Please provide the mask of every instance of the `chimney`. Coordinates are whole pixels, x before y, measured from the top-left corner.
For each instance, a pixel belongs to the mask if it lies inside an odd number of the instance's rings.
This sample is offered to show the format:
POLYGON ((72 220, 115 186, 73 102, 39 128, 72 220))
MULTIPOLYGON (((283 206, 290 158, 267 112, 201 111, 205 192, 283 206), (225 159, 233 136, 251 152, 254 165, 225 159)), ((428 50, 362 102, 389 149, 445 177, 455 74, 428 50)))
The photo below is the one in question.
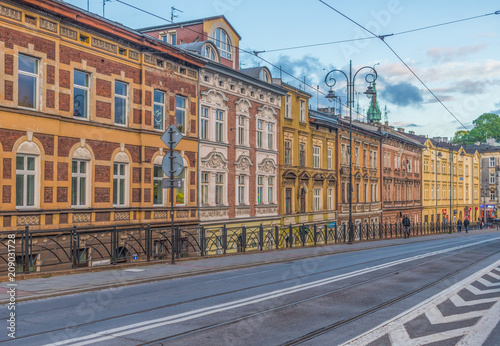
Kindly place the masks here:
POLYGON ((385 127, 388 127, 389 126, 389 122, 387 121, 385 121, 384 124, 385 127))
POLYGON ((396 129, 400 132, 404 132, 403 133, 405 132, 404 128, 398 128, 396 129))
POLYGON ((409 131, 409 134, 413 135, 416 133, 413 131, 409 131))
POLYGON ((390 129, 394 129, 394 126, 389 126, 390 129))

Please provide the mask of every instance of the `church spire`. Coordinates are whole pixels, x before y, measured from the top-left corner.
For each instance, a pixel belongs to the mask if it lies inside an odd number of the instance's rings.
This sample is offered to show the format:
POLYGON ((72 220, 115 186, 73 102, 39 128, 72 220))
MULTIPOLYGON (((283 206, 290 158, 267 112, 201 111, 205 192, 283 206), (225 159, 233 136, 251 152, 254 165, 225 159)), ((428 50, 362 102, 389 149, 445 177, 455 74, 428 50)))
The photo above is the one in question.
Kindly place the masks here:
POLYGON ((377 100, 377 96, 376 85, 375 80, 372 85, 373 86, 373 90, 375 94, 372 96, 369 108, 367 112, 367 121, 370 123, 376 122, 380 122, 381 120, 381 113, 377 100))

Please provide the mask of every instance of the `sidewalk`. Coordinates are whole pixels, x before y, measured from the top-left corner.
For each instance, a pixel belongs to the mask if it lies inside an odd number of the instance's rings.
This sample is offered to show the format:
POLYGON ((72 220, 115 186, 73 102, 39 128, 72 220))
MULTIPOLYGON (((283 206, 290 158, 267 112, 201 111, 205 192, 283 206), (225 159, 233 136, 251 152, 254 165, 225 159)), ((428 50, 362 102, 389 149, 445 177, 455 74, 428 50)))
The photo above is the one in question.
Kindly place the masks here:
MULTIPOLYGON (((340 244, 312 247, 296 248, 262 252, 255 252, 217 257, 203 257, 196 259, 187 259, 177 260, 176 264, 161 263, 107 267, 109 269, 95 272, 79 272, 75 270, 43 273, 43 277, 29 278, 15 281, 16 287, 16 302, 57 296, 156 281, 218 272, 258 266, 274 263, 281 263, 308 258, 362 250, 386 247, 412 242, 423 242, 448 237, 462 237, 477 234, 499 232, 494 229, 473 230, 467 234, 465 232, 459 233, 412 237, 408 239, 391 239, 357 242, 351 245, 345 244, 340 244)), ((0 287, 0 304, 6 304, 9 300, 9 282, 1 282, 0 287)))

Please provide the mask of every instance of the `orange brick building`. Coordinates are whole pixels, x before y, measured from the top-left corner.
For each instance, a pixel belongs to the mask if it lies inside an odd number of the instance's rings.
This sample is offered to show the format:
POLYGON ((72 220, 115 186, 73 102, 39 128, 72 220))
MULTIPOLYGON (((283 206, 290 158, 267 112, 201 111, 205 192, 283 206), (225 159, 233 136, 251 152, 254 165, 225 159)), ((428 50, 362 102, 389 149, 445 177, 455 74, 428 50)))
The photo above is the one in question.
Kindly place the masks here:
POLYGON ((162 176, 161 163, 166 147, 159 138, 169 124, 174 124, 186 135, 176 148, 184 158, 183 184, 176 192, 176 219, 180 225, 198 224, 197 198, 198 124, 197 117, 198 71, 204 62, 170 45, 67 4, 45 0, 21 0, 14 3, 0 2, 0 120, 0 178, 1 185, 0 224, 5 231, 28 225, 33 229, 67 228, 74 224, 81 228, 109 225, 147 224, 168 222, 168 194, 159 189, 162 176))

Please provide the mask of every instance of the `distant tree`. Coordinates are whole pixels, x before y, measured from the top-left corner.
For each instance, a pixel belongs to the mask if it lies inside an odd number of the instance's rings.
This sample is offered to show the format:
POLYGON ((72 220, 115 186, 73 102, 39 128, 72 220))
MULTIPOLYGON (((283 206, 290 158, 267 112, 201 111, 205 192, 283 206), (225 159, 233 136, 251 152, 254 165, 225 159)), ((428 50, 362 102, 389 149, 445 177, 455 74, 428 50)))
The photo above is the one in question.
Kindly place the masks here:
POLYGON ((500 116, 496 114, 492 113, 484 113, 473 121, 474 128, 469 131, 460 130, 456 132, 453 139, 453 143, 460 144, 473 144, 476 142, 485 142, 487 138, 495 138, 495 140, 500 141, 500 116))

